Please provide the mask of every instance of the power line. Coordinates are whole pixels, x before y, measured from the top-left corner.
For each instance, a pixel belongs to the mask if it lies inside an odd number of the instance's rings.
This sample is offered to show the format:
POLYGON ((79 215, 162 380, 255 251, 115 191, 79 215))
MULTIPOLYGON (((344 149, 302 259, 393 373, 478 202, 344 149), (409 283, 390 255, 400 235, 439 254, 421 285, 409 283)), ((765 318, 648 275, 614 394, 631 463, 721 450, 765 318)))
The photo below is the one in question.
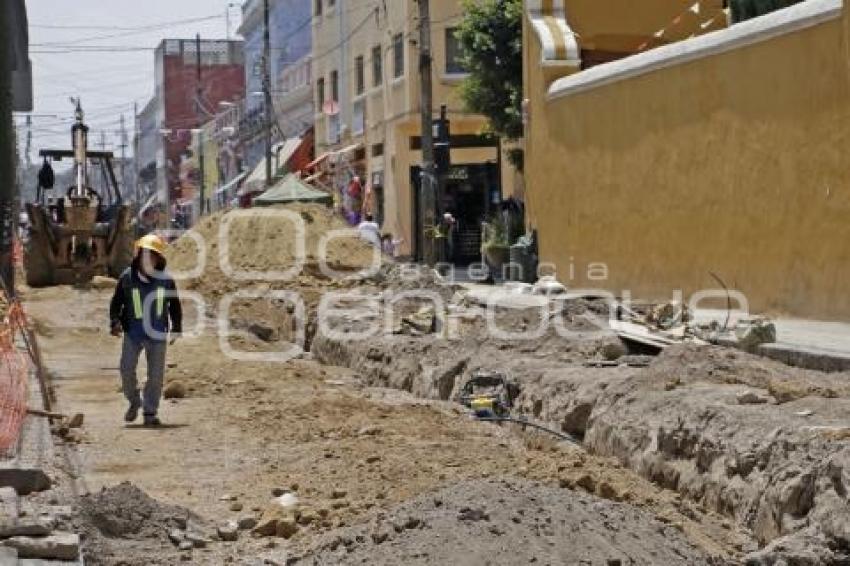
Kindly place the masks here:
MULTIPOLYGON (((135 27, 118 34, 108 34, 76 39, 72 43, 79 43, 103 40, 104 39, 110 39, 118 37, 126 37, 146 33, 152 31, 157 31, 189 24, 198 23, 215 19, 220 19, 222 15, 215 15, 157 24, 135 27)), ((62 45, 66 43, 57 41, 39 44, 31 44, 35 46, 45 47, 62 45)))

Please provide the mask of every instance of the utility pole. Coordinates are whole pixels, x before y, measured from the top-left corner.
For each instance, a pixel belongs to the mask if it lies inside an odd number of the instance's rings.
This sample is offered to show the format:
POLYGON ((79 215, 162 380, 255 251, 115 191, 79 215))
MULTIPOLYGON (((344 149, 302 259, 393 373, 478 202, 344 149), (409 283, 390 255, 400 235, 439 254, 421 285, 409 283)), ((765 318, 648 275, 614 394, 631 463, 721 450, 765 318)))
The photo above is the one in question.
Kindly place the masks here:
POLYGON ((140 171, 140 157, 139 153, 140 143, 139 118, 138 111, 138 103, 134 101, 134 112, 133 163, 133 171, 134 199, 136 203, 137 209, 141 206, 140 183, 139 175, 140 171))
POLYGON ((264 0, 264 34, 263 57, 263 88, 265 112, 265 159, 266 187, 272 186, 272 113, 273 112, 271 90, 271 56, 270 33, 270 15, 269 0, 264 0))
POLYGON ((200 34, 196 34, 196 70, 197 74, 196 99, 198 122, 199 181, 199 189, 200 205, 199 216, 204 216, 206 199, 205 190, 205 169, 204 150, 203 127, 203 118, 202 97, 203 93, 202 80, 201 38, 200 34))
POLYGON ((121 153, 121 166, 120 170, 121 182, 121 187, 122 193, 126 192, 127 188, 126 161, 126 150, 128 143, 124 114, 122 112, 120 119, 120 137, 121 141, 120 145, 121 153))
POLYGON ((14 271, 13 256, 15 225, 14 203, 15 199, 15 165, 14 161, 11 76, 12 70, 11 47, 11 7, 4 2, 0 9, 0 279, 5 287, 10 293, 14 293, 14 271))
POLYGON ((436 263, 436 245, 435 232, 437 228, 436 215, 436 197, 435 192, 436 171, 434 157, 433 112, 431 33, 429 0, 419 0, 420 49, 419 66, 421 94, 421 142, 422 156, 420 194, 420 226, 422 231, 423 257, 426 264, 432 266, 436 263))

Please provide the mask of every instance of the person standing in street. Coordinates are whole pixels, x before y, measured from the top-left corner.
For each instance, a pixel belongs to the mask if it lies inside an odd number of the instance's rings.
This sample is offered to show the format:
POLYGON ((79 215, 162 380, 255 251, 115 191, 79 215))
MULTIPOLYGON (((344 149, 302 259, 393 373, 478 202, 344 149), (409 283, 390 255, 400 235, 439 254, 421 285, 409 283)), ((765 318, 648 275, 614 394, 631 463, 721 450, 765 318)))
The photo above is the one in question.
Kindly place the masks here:
POLYGON ((366 241, 375 247, 381 249, 381 240, 380 227, 374 220, 371 214, 367 214, 362 222, 357 226, 357 230, 361 239, 366 241))
POLYGON ((136 254, 131 266, 124 271, 118 280, 110 306, 111 334, 117 337, 123 335, 120 371, 123 392, 129 403, 124 420, 129 423, 137 420, 139 409, 143 409, 144 426, 157 426, 161 424, 157 415, 162 391, 166 360, 167 341, 170 335, 172 345, 182 331, 182 310, 175 282, 166 271, 165 242, 158 236, 150 233, 136 242, 136 254), (143 393, 139 389, 136 375, 139 358, 143 350, 145 354, 148 374, 143 393))

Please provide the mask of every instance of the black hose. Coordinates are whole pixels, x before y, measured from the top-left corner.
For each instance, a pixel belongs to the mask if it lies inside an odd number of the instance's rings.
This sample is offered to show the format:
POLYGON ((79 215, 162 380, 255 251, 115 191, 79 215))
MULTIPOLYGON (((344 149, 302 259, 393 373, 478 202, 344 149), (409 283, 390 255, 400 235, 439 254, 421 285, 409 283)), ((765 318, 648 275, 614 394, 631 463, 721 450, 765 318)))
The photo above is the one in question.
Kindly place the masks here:
POLYGON ((572 436, 530 421, 511 417, 478 417, 476 420, 488 422, 511 422, 535 428, 553 435, 560 439, 571 443, 577 446, 581 446, 580 442, 572 436))

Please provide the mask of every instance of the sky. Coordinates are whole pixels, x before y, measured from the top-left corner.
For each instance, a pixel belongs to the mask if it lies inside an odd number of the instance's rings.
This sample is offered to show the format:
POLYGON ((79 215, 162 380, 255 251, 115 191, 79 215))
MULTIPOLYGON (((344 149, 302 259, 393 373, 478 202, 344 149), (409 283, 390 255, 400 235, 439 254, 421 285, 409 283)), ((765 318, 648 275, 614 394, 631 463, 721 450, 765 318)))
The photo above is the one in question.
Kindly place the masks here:
MULTIPOLYGON (((69 147, 74 108, 68 97, 80 96, 90 128, 90 145, 100 150, 101 132, 105 133, 106 149, 120 152, 120 116, 124 113, 130 141, 133 127, 133 102, 138 103, 140 110, 154 93, 154 49, 163 38, 194 38, 197 33, 207 39, 221 39, 227 36, 226 13, 230 14, 231 34, 235 38, 241 15, 241 1, 213 0, 26 0, 29 23, 30 54, 33 70, 34 101, 31 158, 36 161, 38 149, 45 147, 69 147), (107 51, 93 51, 106 46, 107 51)), ((24 126, 25 114, 16 114, 15 123, 24 126)))

